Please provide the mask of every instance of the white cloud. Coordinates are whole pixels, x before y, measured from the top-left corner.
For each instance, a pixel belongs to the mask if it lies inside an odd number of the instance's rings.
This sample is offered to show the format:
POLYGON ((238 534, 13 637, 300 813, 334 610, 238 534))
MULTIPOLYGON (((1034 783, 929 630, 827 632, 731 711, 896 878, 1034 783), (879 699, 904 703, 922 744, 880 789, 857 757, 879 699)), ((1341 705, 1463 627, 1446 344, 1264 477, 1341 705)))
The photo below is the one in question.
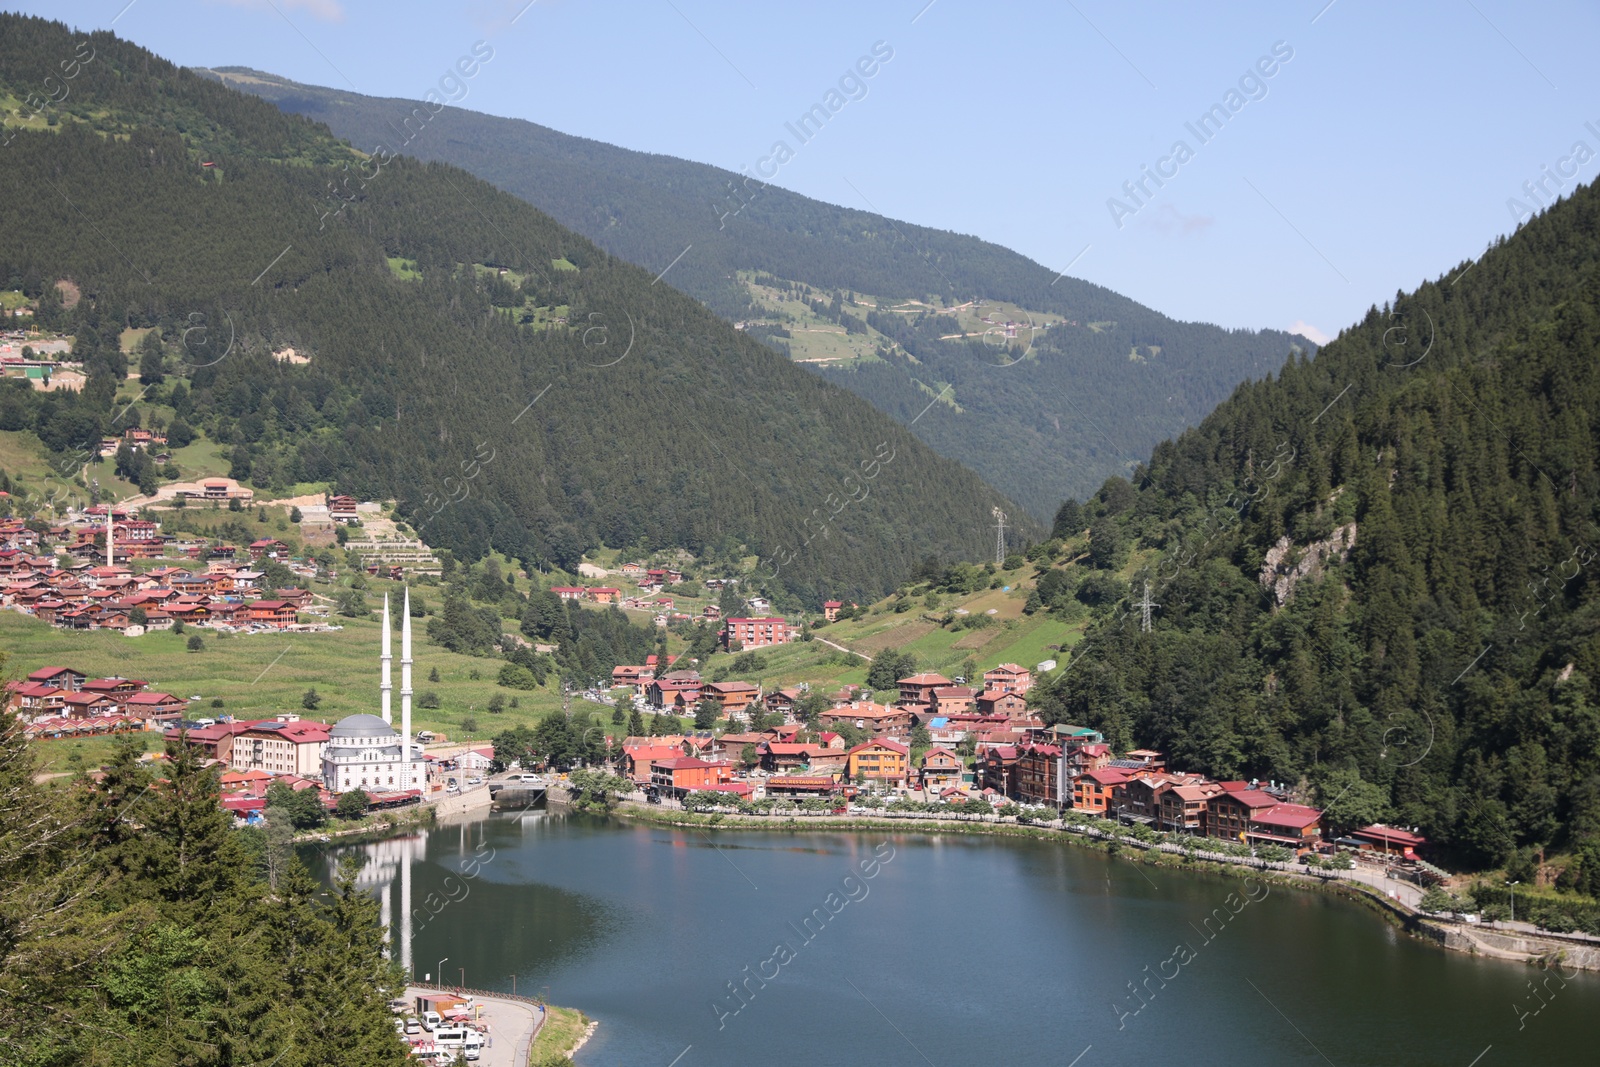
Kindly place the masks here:
POLYGON ((270 0, 220 0, 230 6, 271 12, 275 3, 287 10, 301 9, 316 19, 329 22, 344 22, 345 12, 338 0, 270 0))
POLYGON ((1297 320, 1287 328, 1288 332, 1302 335, 1319 346, 1327 344, 1331 338, 1324 331, 1302 320, 1297 320))

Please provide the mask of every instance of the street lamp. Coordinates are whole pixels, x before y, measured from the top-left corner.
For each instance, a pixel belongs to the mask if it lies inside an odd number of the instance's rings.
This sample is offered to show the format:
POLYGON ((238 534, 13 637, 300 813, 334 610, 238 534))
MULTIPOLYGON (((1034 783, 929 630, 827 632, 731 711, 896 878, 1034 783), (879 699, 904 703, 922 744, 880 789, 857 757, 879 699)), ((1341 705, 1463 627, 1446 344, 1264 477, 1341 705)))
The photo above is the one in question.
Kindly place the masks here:
POLYGON ((461 980, 460 987, 464 989, 465 988, 464 971, 464 967, 459 968, 461 980))
POLYGON ((440 976, 440 984, 443 985, 443 975, 442 966, 444 962, 447 962, 449 957, 444 957, 439 961, 437 969, 440 976))
POLYGON ((1520 879, 1506 882, 1510 895, 1510 922, 1514 924, 1515 920, 1514 901, 1514 886, 1520 883, 1520 879))

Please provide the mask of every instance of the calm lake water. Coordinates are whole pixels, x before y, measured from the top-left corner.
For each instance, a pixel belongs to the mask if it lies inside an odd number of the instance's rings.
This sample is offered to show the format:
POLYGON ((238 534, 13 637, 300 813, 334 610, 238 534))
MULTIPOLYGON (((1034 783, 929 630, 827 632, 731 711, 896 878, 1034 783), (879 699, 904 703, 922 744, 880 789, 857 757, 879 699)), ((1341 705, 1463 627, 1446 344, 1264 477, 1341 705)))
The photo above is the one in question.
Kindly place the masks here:
POLYGON ((1436 1065, 1455 1067, 1594 1062, 1600 977, 1549 978, 1542 1001, 1529 991, 1537 969, 1445 952, 1403 935, 1365 909, 1323 894, 1194 873, 1164 872, 1056 842, 910 834, 700 833, 541 813, 491 816, 365 847, 364 882, 386 896, 399 938, 402 869, 411 871, 411 959, 419 976, 442 969, 447 981, 498 990, 543 993, 556 1003, 581 1008, 602 1025, 576 1059, 580 1067, 694 1067, 737 1064, 1040 1065, 1091 1067, 1113 1064, 1436 1065))

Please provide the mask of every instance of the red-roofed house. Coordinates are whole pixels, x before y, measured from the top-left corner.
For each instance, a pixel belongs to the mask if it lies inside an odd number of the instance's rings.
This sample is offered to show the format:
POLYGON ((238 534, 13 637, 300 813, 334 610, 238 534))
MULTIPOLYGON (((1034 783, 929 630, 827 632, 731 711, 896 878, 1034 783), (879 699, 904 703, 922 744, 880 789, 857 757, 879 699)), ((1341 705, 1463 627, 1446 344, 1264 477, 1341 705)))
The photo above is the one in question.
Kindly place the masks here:
POLYGON ((795 630, 782 617, 728 617, 723 624, 722 636, 725 649, 732 650, 734 645, 747 649, 790 643, 795 637, 795 630))
POLYGON ((124 708, 128 714, 137 715, 147 721, 163 721, 180 719, 187 706, 187 701, 168 693, 160 692, 140 692, 129 695, 124 708))
POLYGON ((660 790, 679 797, 689 792, 729 783, 732 779, 732 764, 720 761, 709 761, 687 756, 678 756, 654 760, 651 764, 650 783, 660 790))
POLYGON ((27 681, 48 684, 60 689, 72 692, 80 690, 87 679, 87 675, 68 667, 54 666, 42 668, 27 675, 27 681))
POLYGON ((1379 824, 1373 824, 1353 832, 1349 836, 1360 844, 1362 849, 1376 849, 1387 854, 1398 853, 1406 859, 1416 859, 1415 851, 1427 844, 1426 839, 1408 831, 1379 824))
POLYGON ((1013 716, 1021 716, 1026 714, 1026 699, 1019 694, 998 689, 987 689, 976 697, 976 710, 986 716, 999 716, 1009 718, 1013 716))
POLYGON ((902 788, 906 786, 910 772, 908 747, 893 741, 875 740, 854 747, 849 750, 846 770, 848 778, 880 782, 891 788, 902 788))
POLYGON ((984 688, 1023 695, 1031 688, 1031 672, 1015 663, 1003 663, 983 674, 984 688))
POLYGON ((624 746, 622 761, 624 774, 637 785, 648 785, 652 779, 652 762, 660 760, 669 760, 683 755, 680 745, 662 744, 646 744, 648 745, 624 746))
POLYGON ((1073 782, 1073 809, 1094 815, 1105 816, 1110 812, 1115 789, 1127 782, 1127 774, 1115 768, 1103 767, 1085 772, 1073 782))
POLYGON ((36 682, 11 682, 6 685, 9 708, 25 719, 52 717, 62 714, 65 697, 69 695, 69 691, 49 684, 36 682))
POLYGON ((117 714, 120 709, 116 701, 109 695, 97 693, 80 692, 66 694, 62 700, 62 717, 78 720, 117 714))
POLYGON ((973 689, 963 686, 936 686, 930 691, 929 714, 936 716, 966 713, 971 710, 975 694, 973 689))
POLYGON ((905 704, 931 704, 932 691, 936 688, 951 685, 951 680, 937 673, 925 672, 899 679, 900 703, 905 704))
POLYGON ((1204 782, 1199 784, 1175 786, 1163 792, 1159 798, 1158 827, 1161 831, 1204 836, 1209 800, 1224 791, 1216 782, 1204 782))
POLYGON ((909 731, 911 727, 911 713, 906 709, 879 704, 869 701, 852 701, 821 713, 818 717, 819 723, 826 726, 836 726, 847 724, 870 731, 875 737, 899 735, 909 731))
POLYGON ((1210 837, 1246 841, 1254 816, 1279 804, 1279 799, 1258 789, 1225 790, 1209 799, 1206 823, 1206 835, 1210 837))
POLYGON ((919 766, 921 789, 939 792, 961 785, 965 763, 956 752, 942 746, 934 746, 924 753, 919 766))
POLYGON ((1294 803, 1279 803, 1270 808, 1253 813, 1246 835, 1251 845, 1275 845, 1299 850, 1313 847, 1320 841, 1321 833, 1320 821, 1322 812, 1318 809, 1294 803))
POLYGON ((258 561, 264 557, 278 559, 288 555, 288 545, 279 540, 271 538, 262 538, 251 543, 248 547, 248 551, 251 558, 258 561))
POLYGON ((261 600, 250 603, 246 608, 247 621, 252 624, 284 629, 296 624, 297 614, 294 605, 284 600, 261 600))
POLYGON ((979 750, 977 764, 979 780, 983 788, 990 789, 1007 797, 1016 796, 1015 766, 1018 758, 1018 748, 1014 745, 992 745, 979 750))
POLYGON ((274 774, 293 774, 307 779, 320 778, 323 752, 328 743, 331 727, 326 724, 300 720, 297 716, 285 715, 273 720, 256 722, 235 736, 230 757, 231 766, 237 770, 259 769, 274 774))
POLYGON ((703 696, 717 701, 723 715, 744 715, 745 711, 760 695, 760 688, 752 683, 732 681, 711 683, 704 686, 703 696))
POLYGON ((1016 797, 1025 803, 1044 804, 1059 808, 1070 806, 1072 802, 1071 783, 1066 771, 1063 748, 1057 745, 1036 744, 1022 746, 1019 750, 1015 768, 1015 781, 1016 797))

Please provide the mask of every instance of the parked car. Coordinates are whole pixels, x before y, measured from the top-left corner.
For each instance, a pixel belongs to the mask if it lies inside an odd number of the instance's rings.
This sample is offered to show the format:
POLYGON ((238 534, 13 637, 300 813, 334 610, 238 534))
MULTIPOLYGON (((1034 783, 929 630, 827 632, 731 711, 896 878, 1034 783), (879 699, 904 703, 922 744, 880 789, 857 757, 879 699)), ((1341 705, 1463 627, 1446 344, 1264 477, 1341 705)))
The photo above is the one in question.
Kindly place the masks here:
POLYGON ((423 1028, 430 1032, 434 1031, 442 1024, 442 1017, 436 1012, 430 1010, 421 1013, 421 1023, 423 1028))
POLYGON ((469 786, 481 785, 484 780, 481 776, 474 776, 469 778, 468 777, 466 784, 469 786))

